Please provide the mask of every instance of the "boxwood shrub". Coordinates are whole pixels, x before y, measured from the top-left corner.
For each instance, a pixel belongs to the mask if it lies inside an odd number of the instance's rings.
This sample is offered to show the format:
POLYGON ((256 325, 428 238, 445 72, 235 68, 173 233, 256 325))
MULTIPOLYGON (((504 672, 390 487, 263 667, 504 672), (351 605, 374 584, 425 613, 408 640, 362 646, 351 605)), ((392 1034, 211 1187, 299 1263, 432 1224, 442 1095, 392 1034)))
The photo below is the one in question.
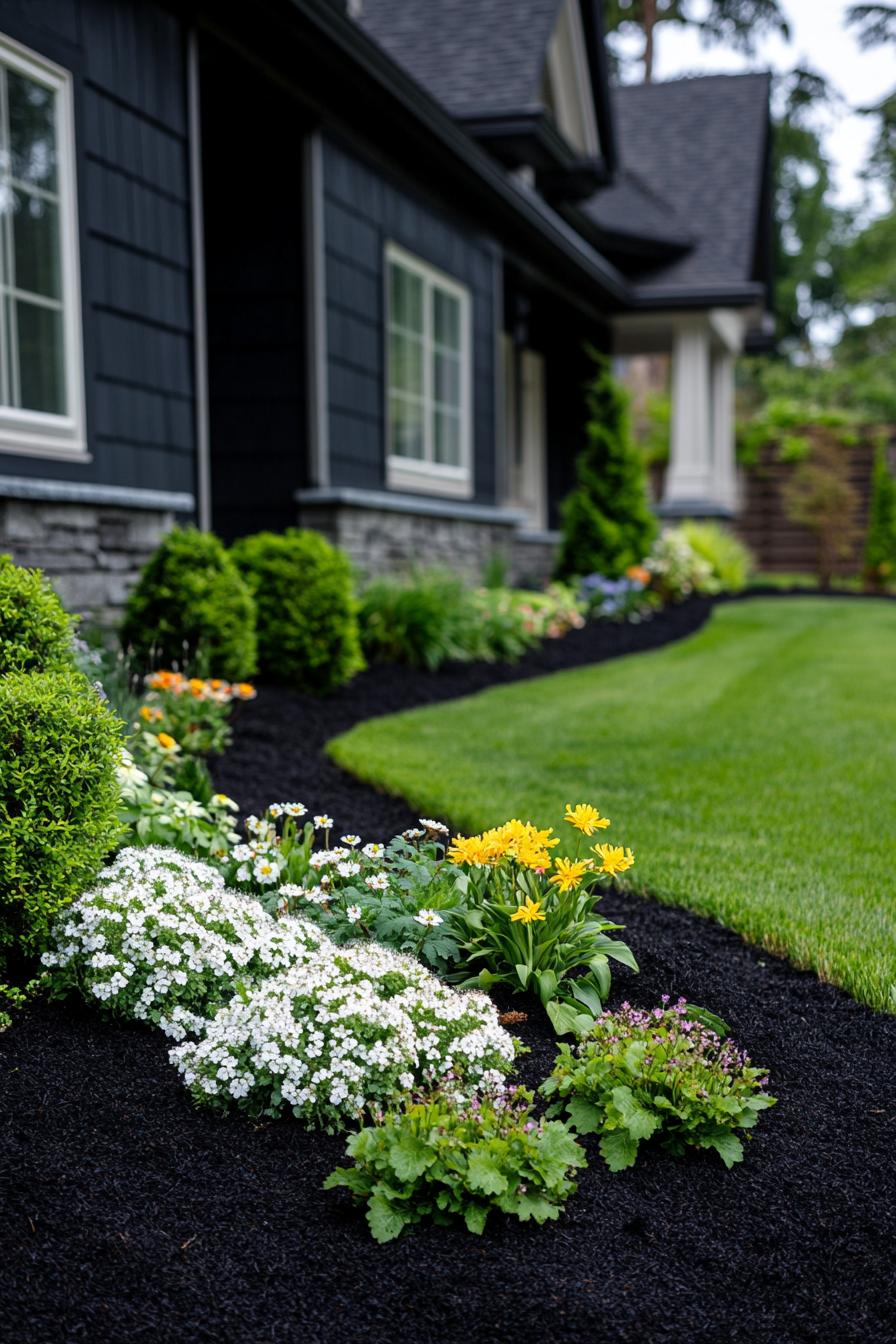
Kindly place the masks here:
POLYGON ((0 555, 0 674, 18 671, 44 671, 72 666, 72 622, 55 593, 40 571, 16 566, 8 555, 0 555))
POLYGON ((26 956, 39 949, 56 912, 88 887, 119 835, 117 765, 123 726, 81 673, 71 672, 13 673, 0 677, 0 968, 14 948, 26 956))
POLYGON ((256 672, 255 605, 246 584, 221 541, 213 534, 187 528, 173 530, 164 538, 144 568, 128 601, 121 630, 121 642, 141 667, 166 666, 188 667, 193 672, 234 680, 245 679, 256 672))
POLYGON ((251 591, 256 604, 260 671, 276 680, 315 693, 326 692, 342 684, 363 667, 351 570, 348 558, 316 532, 289 529, 282 533, 263 532, 238 540, 231 552, 251 591))

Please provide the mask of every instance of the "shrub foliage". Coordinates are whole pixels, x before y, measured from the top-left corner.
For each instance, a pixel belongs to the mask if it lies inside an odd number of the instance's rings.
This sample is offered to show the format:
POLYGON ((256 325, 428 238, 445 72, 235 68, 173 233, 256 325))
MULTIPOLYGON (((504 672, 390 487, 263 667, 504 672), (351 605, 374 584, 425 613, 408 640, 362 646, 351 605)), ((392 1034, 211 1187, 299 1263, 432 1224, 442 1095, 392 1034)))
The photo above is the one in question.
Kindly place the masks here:
POLYGON ((231 553, 254 598, 257 609, 260 670, 277 680, 313 692, 326 692, 344 683, 363 667, 350 565, 346 556, 317 533, 290 529, 281 534, 264 532, 238 540, 231 553))
POLYGON ((116 765, 120 748, 121 724, 79 673, 12 673, 0 679, 0 956, 17 944, 26 955, 39 947, 57 910, 79 895, 95 875, 118 835, 116 765))
POLYGON ((175 529, 164 538, 144 568, 127 604, 120 636, 124 647, 131 650, 135 661, 144 668, 176 665, 234 680, 251 676, 256 670, 255 608, 253 599, 233 560, 217 537, 193 528, 175 529))
POLYGON ((644 459, 634 440, 630 423, 627 392, 614 380, 606 356, 593 352, 597 368, 587 391, 586 445, 576 460, 576 485, 562 506, 562 538, 556 566, 557 577, 576 577, 598 572, 613 579, 621 576, 628 567, 638 564, 648 552, 657 528, 647 498, 644 459))
POLYGON ((0 674, 17 671, 44 671, 64 669, 72 663, 72 622, 54 591, 39 571, 17 567, 8 555, 0 555, 0 674))
POLYGON ((872 492, 864 559, 864 570, 866 582, 873 588, 884 589, 896 576, 896 480, 888 465, 884 444, 877 444, 872 480, 872 492))

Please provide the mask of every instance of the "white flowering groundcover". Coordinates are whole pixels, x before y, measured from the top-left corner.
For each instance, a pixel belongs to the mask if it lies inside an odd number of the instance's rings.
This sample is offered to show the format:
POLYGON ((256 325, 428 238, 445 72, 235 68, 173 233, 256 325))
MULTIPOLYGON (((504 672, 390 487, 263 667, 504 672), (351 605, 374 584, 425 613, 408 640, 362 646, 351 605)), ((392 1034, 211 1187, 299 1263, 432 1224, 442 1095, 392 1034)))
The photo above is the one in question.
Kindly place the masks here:
POLYGON ((496 1008, 483 993, 459 993, 439 981, 414 959, 371 943, 338 949, 316 926, 296 917, 274 919, 253 898, 227 890, 220 874, 207 865, 168 849, 124 850, 87 893, 65 912, 56 929, 55 946, 43 958, 57 992, 76 988, 113 1011, 152 1022, 180 1043, 170 1054, 196 1099, 219 1107, 235 1103, 252 1114, 274 1116, 290 1111, 305 1122, 336 1129, 371 1105, 381 1105, 398 1093, 451 1076, 469 1089, 492 1084, 511 1069, 514 1041, 499 1025, 496 1008))

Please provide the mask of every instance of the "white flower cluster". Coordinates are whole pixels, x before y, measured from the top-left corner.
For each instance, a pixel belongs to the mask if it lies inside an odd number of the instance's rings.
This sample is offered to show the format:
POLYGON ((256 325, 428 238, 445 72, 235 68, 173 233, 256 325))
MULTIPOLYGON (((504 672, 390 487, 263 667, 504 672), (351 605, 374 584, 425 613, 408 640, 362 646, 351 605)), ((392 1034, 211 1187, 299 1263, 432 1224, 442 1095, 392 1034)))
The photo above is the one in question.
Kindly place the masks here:
POLYGON ((222 876, 210 866, 172 850, 152 847, 124 850, 79 901, 65 911, 55 931, 56 947, 41 958, 58 985, 75 986, 117 1011, 153 1022, 175 1040, 200 1029, 206 1019, 235 993, 239 984, 252 983, 316 955, 323 937, 313 924, 294 918, 274 920, 251 898, 225 890, 222 876))
POLYGON ((511 1038, 499 1025, 494 1005, 483 993, 461 993, 443 984, 412 958, 370 943, 342 949, 323 943, 319 956, 260 983, 250 995, 235 997, 206 1027, 201 1039, 174 1048, 169 1055, 198 1099, 223 1103, 235 1098, 254 1114, 276 1115, 291 1107, 294 1115, 309 1123, 332 1127, 374 1103, 385 1102, 399 1090, 437 1081, 449 1073, 471 1087, 490 1086, 510 1069, 515 1052, 511 1038))
POLYGON ((275 1115, 288 1108, 304 1120, 333 1127, 371 1103, 383 1103, 399 1090, 430 1083, 449 1073, 469 1086, 489 1085, 510 1068, 515 1053, 512 1039, 500 1026, 494 1005, 483 993, 462 993, 445 985, 413 958, 370 943, 340 949, 313 924, 298 918, 273 918, 255 899, 227 890, 217 870, 170 849, 125 849, 85 895, 62 915, 55 932, 55 947, 42 957, 57 988, 71 987, 121 1013, 153 1022, 181 1044, 170 1055, 198 1099, 222 1105, 236 1100, 254 1113, 275 1115))

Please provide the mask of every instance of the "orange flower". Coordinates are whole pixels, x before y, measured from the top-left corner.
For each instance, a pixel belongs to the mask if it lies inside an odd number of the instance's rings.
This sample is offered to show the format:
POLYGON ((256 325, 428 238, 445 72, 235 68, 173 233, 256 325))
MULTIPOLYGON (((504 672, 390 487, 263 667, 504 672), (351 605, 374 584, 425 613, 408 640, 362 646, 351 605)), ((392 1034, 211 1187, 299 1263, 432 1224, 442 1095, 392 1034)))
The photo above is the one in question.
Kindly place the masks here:
POLYGON ((643 566, 637 564, 628 567, 625 572, 627 577, 641 583, 645 586, 649 584, 651 576, 650 572, 643 566))
POLYGON ((256 698, 257 692, 253 686, 247 682, 243 682, 235 685, 231 688, 234 696, 239 699, 244 700, 250 700, 256 698))

